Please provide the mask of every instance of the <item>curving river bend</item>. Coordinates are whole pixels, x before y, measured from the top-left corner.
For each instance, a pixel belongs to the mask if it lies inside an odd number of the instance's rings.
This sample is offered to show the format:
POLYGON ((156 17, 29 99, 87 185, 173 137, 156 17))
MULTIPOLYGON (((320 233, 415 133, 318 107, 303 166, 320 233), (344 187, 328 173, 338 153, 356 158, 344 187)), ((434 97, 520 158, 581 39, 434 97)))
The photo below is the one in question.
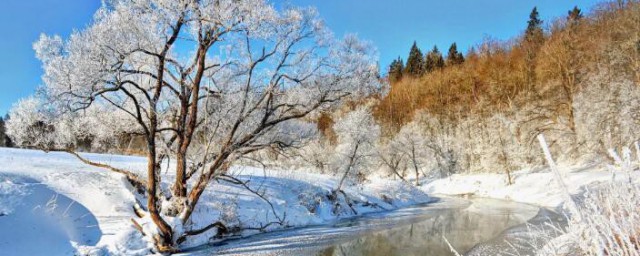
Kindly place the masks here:
POLYGON ((564 220, 561 216, 548 210, 529 205, 499 200, 479 199, 440 198, 437 202, 388 212, 369 214, 339 221, 331 225, 315 226, 256 235, 240 239, 227 241, 205 247, 198 248, 187 254, 196 255, 374 255, 386 256, 401 255, 454 255, 445 242, 443 236, 460 254, 473 255, 495 255, 502 253, 517 255, 530 254, 536 245, 532 230, 547 226, 545 222, 561 226, 564 220))

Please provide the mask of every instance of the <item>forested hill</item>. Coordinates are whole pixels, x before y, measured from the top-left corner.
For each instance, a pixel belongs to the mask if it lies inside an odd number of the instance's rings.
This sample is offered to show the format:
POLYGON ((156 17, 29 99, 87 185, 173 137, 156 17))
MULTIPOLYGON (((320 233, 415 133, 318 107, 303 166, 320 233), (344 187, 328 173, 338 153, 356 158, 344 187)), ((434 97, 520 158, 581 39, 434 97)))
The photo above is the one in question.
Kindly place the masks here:
MULTIPOLYGON (((606 71, 613 73, 616 79, 625 79, 637 84, 640 80, 640 13, 637 1, 619 1, 599 4, 586 14, 577 7, 553 21, 541 21, 536 9, 532 10, 528 24, 523 24, 523 34, 506 42, 487 39, 470 49, 463 57, 453 42, 446 55, 436 48, 424 53, 414 43, 405 63, 401 57, 389 66, 390 93, 380 102, 375 113, 376 118, 386 125, 397 127, 412 120, 416 111, 423 110, 435 115, 442 115, 453 118, 477 115, 489 115, 499 112, 512 112, 529 104, 539 104, 547 110, 550 118, 573 120, 571 108, 575 102, 575 96, 591 84, 594 78, 606 71)), ((576 124, 569 122, 571 131, 576 124)))
MULTIPOLYGON (((592 7, 576 7, 567 11, 567 15, 548 21, 541 20, 537 8, 533 9, 521 35, 507 41, 486 39, 463 54, 454 42, 445 51, 434 47, 427 51, 420 49, 418 41, 412 45, 405 60, 400 57, 389 66, 388 73, 389 87, 387 92, 365 104, 381 129, 381 141, 378 147, 388 159, 384 162, 389 169, 398 169, 392 158, 397 149, 412 145, 424 155, 421 168, 445 175, 458 172, 508 172, 544 164, 535 139, 538 134, 544 134, 550 142, 552 153, 564 161, 574 163, 608 156, 607 149, 633 145, 640 137, 640 132, 636 128, 640 121, 640 1, 626 1, 604 2, 592 7)), ((331 142, 340 137, 330 125, 343 119, 346 111, 361 108, 363 104, 356 103, 337 112, 321 115, 319 127, 331 142)))
POLYGON ((486 39, 463 55, 454 42, 445 54, 437 48, 424 52, 414 43, 405 62, 401 57, 390 65, 388 75, 390 86, 388 93, 373 105, 373 115, 383 128, 383 134, 390 137, 409 123, 418 124, 423 135, 438 141, 450 141, 441 145, 457 155, 457 163, 467 170, 498 165, 510 169, 516 169, 541 160, 535 147, 531 145, 537 135, 542 133, 551 139, 554 151, 568 158, 586 154, 606 154, 605 149, 630 144, 640 136, 632 127, 639 123, 640 69, 640 3, 636 1, 617 1, 598 4, 586 12, 577 7, 568 11, 566 16, 550 21, 541 21, 537 9, 533 9, 521 35, 505 42, 486 39))

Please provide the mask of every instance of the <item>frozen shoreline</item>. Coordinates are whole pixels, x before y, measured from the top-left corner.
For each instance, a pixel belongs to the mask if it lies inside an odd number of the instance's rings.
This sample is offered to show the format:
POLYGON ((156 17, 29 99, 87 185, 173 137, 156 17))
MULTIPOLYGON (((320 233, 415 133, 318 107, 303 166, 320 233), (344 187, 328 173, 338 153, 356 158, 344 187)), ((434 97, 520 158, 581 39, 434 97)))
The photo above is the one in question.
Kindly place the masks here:
MULTIPOLYGON (((146 255, 152 245, 145 241, 131 223, 130 219, 136 217, 132 210, 136 199, 122 176, 85 165, 66 153, 45 153, 41 151, 0 148, 0 176, 7 185, 15 180, 25 179, 42 184, 53 193, 62 195, 95 217, 100 234, 95 242, 74 244, 74 248, 82 253, 146 255)), ((197 228, 217 219, 223 219, 227 224, 248 227, 260 226, 284 217, 287 227, 300 227, 325 224, 354 214, 336 214, 332 212, 333 206, 325 197, 335 187, 337 180, 332 176, 291 171, 279 171, 245 167, 231 169, 235 177, 248 182, 254 188, 264 192, 274 208, 273 212, 264 200, 240 187, 232 184, 218 183, 208 189, 203 198, 203 203, 194 213, 193 223, 186 228, 197 228)), ((396 209, 430 201, 431 194, 452 195, 470 195, 529 204, 561 211, 563 200, 561 192, 550 172, 527 173, 522 171, 514 173, 514 184, 507 187, 504 175, 498 174, 454 175, 447 178, 429 181, 416 188, 404 182, 376 179, 364 185, 345 189, 349 197, 362 203, 354 207, 358 214, 396 209), (368 204, 374 204, 380 207, 364 206, 368 204)), ((588 185, 611 180, 611 173, 604 168, 593 167, 562 168, 565 180, 572 196, 579 196, 588 185)), ((132 170, 143 170, 146 163, 144 158, 137 157, 95 154, 84 154, 89 158, 132 170)), ((4 197, 0 197, 1 205, 9 206, 9 202, 25 195, 7 189, 4 197)), ((204 233, 182 246, 191 247, 207 243, 212 234, 204 233)), ((283 226, 273 225, 262 230, 267 232, 282 229, 283 226)), ((243 235, 251 234, 259 231, 244 231, 243 235)), ((45 234, 29 234, 36 237, 45 234)))
MULTIPOLYGON (((0 148, 0 174, 9 177, 24 177, 46 185, 54 192, 68 197, 79 205, 85 207, 96 219, 100 234, 98 243, 75 246, 80 252, 95 255, 110 254, 147 255, 152 245, 143 239, 131 223, 130 219, 136 217, 132 209, 136 199, 134 195, 127 187, 126 182, 122 176, 100 169, 88 166, 66 153, 45 153, 41 151, 0 148)), ((324 175, 283 171, 265 170, 257 168, 234 168, 233 172, 236 177, 245 181, 251 179, 249 183, 253 188, 262 191, 273 205, 275 211, 271 211, 268 205, 264 200, 240 187, 232 184, 218 183, 206 191, 202 199, 202 203, 194 213, 191 228, 197 228, 208 224, 213 220, 222 219, 229 225, 239 225, 252 227, 264 225, 283 217, 287 227, 300 227, 327 223, 341 218, 355 216, 351 214, 337 214, 332 213, 333 205, 325 196, 334 188, 337 182, 336 178, 324 175)), ((396 209, 420 203, 428 202, 432 199, 419 189, 399 181, 377 180, 360 187, 352 187, 344 189, 351 199, 361 202, 354 207, 358 214, 396 209), (373 207, 367 204, 378 205, 373 207)), ((83 154, 95 161, 100 161, 131 170, 144 170, 145 158, 135 157, 94 154, 83 154)), ((182 246, 189 247, 206 243, 212 234, 207 231, 182 246)), ((273 225, 263 231, 280 230, 283 226, 273 225)), ((8 196, 0 200, 7 201, 15 197, 8 196)), ((258 231, 244 231, 248 234, 258 231)), ((31 234, 36 237, 42 234, 31 234)))
MULTIPOLYGON (((521 203, 531 204, 560 211, 564 203, 563 194, 552 173, 548 171, 540 172, 519 171, 513 174, 514 184, 506 185, 506 176, 502 174, 455 174, 450 177, 431 181, 419 187, 428 194, 457 195, 463 195, 508 200, 521 203)), ((612 180, 612 173, 605 168, 595 165, 589 166, 566 166, 560 167, 564 180, 572 197, 579 197, 591 185, 612 180)), ((638 178, 638 174, 633 173, 634 177, 638 178)))

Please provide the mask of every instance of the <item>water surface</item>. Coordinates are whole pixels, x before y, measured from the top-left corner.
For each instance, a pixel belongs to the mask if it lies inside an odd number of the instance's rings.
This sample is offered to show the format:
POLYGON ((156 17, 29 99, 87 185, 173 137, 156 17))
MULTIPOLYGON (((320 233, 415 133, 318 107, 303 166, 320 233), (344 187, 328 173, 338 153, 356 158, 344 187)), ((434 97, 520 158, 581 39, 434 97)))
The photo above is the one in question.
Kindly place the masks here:
POLYGON ((504 245, 509 237, 509 230, 519 230, 528 221, 537 216, 540 218, 540 209, 534 206, 498 200, 484 199, 467 200, 452 198, 441 198, 438 202, 389 212, 369 214, 339 221, 332 224, 281 231, 256 235, 245 238, 214 244, 190 253, 196 255, 370 255, 374 256, 413 255, 453 255, 443 238, 447 239, 458 252, 476 255, 492 252, 491 248, 504 245))

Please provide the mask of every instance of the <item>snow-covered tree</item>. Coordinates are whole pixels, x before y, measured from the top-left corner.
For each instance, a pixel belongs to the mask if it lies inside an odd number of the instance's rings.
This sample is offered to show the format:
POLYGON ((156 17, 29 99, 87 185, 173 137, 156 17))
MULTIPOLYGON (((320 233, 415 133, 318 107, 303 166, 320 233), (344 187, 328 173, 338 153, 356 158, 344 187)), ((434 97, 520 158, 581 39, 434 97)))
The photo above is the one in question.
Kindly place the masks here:
POLYGON ((434 161, 431 154, 429 154, 431 150, 425 137, 425 135, 418 123, 412 122, 401 128, 399 132, 394 138, 391 143, 396 150, 404 155, 403 160, 404 164, 403 165, 406 169, 410 169, 415 175, 415 184, 419 186, 420 173, 427 165, 429 160, 434 161))
POLYGON ((5 133, 5 121, 3 117, 0 117, 0 147, 10 146, 7 144, 9 144, 5 133))
POLYGON ((445 177, 457 172, 459 163, 459 154, 463 154, 468 148, 459 144, 469 141, 455 136, 457 135, 464 134, 463 131, 454 130, 452 126, 444 121, 425 112, 419 112, 416 116, 414 122, 416 127, 410 129, 420 129, 422 135, 422 139, 428 153, 427 159, 422 160, 423 164, 429 164, 425 168, 427 172, 434 171, 439 172, 439 177, 445 177))
POLYGON ((377 148, 377 158, 379 165, 383 167, 388 171, 390 176, 399 178, 404 181, 406 181, 405 173, 406 169, 406 162, 407 157, 405 153, 399 148, 404 145, 399 145, 395 139, 383 144, 380 144, 377 148))
POLYGON ((487 133, 485 137, 488 141, 484 145, 486 150, 484 155, 486 155, 488 160, 486 165, 482 167, 486 169, 502 169, 506 175, 506 182, 508 185, 512 185, 514 181, 511 173, 519 167, 518 163, 522 164, 524 162, 521 158, 520 154, 522 150, 518 143, 516 131, 515 122, 501 114, 496 114, 487 120, 487 133))
POLYGON ((178 251, 178 242, 202 231, 180 226, 187 224, 204 190, 236 160, 247 154, 268 148, 279 149, 292 145, 295 141, 290 135, 296 120, 346 98, 369 93, 377 84, 377 68, 369 45, 349 35, 342 40, 334 40, 313 9, 290 9, 278 10, 264 0, 237 1, 233 0, 109 0, 97 11, 91 24, 84 29, 74 32, 67 41, 58 36, 42 36, 34 46, 37 56, 43 63, 45 85, 41 94, 18 104, 11 112, 12 117, 6 128, 19 145, 69 152, 88 163, 122 173, 147 193, 147 212, 155 227, 150 229, 158 251, 178 251), (122 134, 133 134, 145 138, 148 163, 146 177, 140 177, 132 172, 89 161, 76 153, 73 141, 79 136, 113 138, 122 134), (158 164, 168 157, 176 158, 177 167, 170 191, 162 191, 158 164), (181 221, 167 221, 176 217, 181 221))
POLYGON ((640 91, 637 86, 632 80, 610 70, 604 69, 590 76, 585 84, 584 89, 575 96, 574 108, 576 109, 577 138, 581 145, 581 150, 588 152, 598 152, 602 155, 606 155, 606 149, 614 148, 620 145, 625 145, 640 138, 640 132, 637 128, 640 123, 640 118, 637 113, 640 109, 640 91))
POLYGON ((338 142, 332 162, 332 166, 340 178, 336 191, 340 191, 347 180, 352 179, 362 178, 366 176, 366 172, 375 162, 374 157, 376 144, 380 136, 380 127, 375 121, 368 106, 362 106, 348 113, 343 117, 336 121, 333 127, 338 137, 338 142))
POLYGON ((331 156, 330 152, 334 149, 329 144, 326 138, 322 137, 314 140, 312 140, 308 143, 304 147, 300 149, 300 154, 303 161, 311 165, 317 172, 324 173, 328 172, 327 168, 330 168, 331 156))

